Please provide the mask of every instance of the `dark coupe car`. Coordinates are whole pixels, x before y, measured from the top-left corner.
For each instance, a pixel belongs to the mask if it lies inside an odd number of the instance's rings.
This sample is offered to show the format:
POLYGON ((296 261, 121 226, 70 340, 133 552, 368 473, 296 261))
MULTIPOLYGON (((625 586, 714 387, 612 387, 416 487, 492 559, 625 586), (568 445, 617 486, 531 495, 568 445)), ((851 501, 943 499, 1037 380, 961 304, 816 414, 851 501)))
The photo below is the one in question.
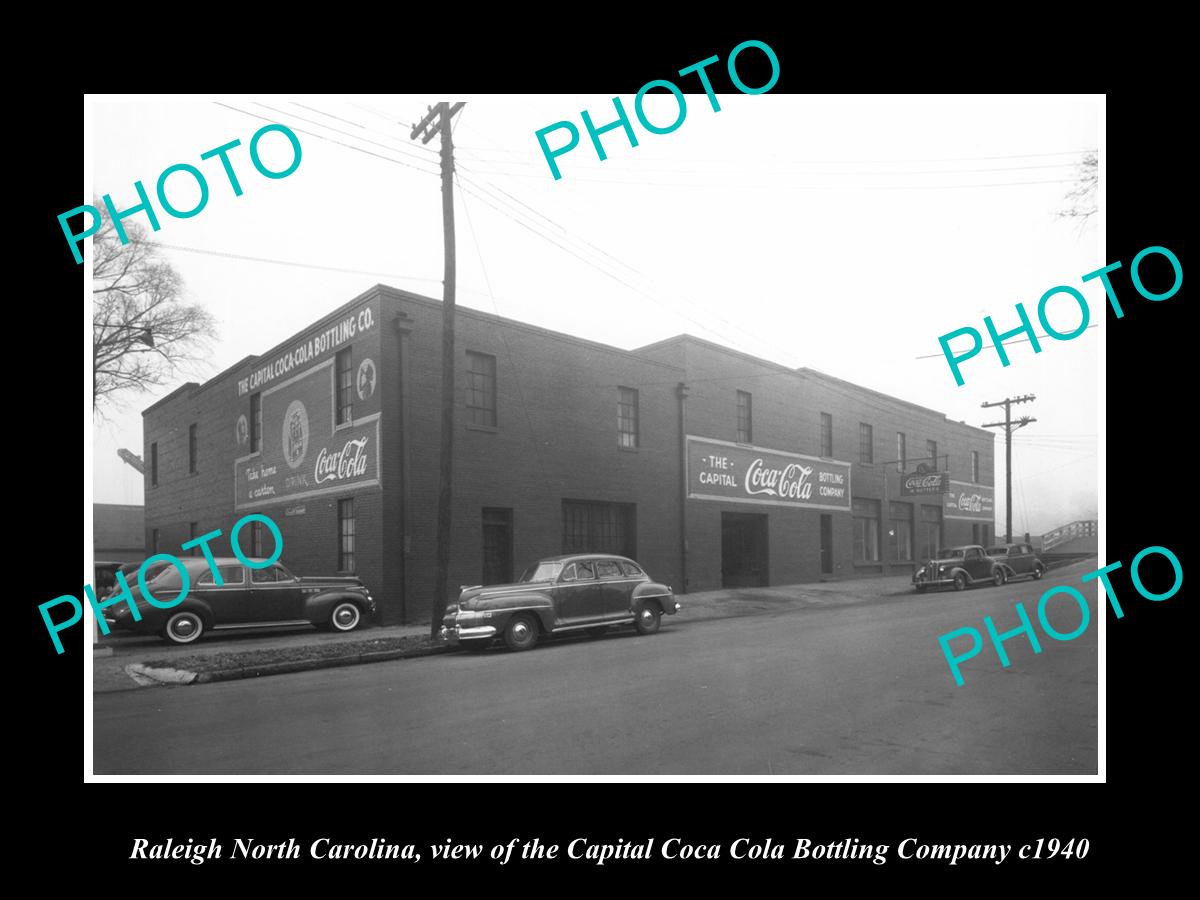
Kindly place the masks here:
POLYGON ((1035 579, 1040 579, 1046 571, 1046 565, 1037 555, 1032 546, 1027 543, 1000 545, 988 549, 988 554, 1005 567, 1007 579, 1029 576, 1035 579))
MULTIPOLYGON (((135 622, 127 602, 108 606, 103 613, 109 628, 144 634, 158 634, 172 643, 187 644, 196 641, 205 631, 309 624, 343 633, 357 628, 364 616, 375 612, 375 604, 367 588, 355 577, 298 577, 278 563, 259 569, 250 569, 235 558, 215 558, 215 563, 224 584, 218 586, 206 559, 189 557, 181 560, 189 575, 189 589, 183 601, 165 610, 152 605, 142 596, 135 571, 126 574, 131 594, 143 618, 135 622)), ((179 595, 182 586, 180 571, 171 563, 161 562, 149 567, 145 574, 146 588, 157 601, 170 601, 179 595)))
POLYGON ((927 588, 935 586, 951 586, 959 592, 970 585, 986 581, 1000 587, 1007 581, 1007 573, 1004 564, 987 554, 981 545, 967 545, 942 550, 938 554, 938 558, 929 560, 913 574, 912 581, 917 592, 924 592, 927 588))
POLYGON ((546 558, 529 567, 516 584, 463 587, 459 600, 447 608, 440 633, 444 640, 475 650, 486 648, 498 635, 512 651, 532 649, 540 635, 582 630, 595 634, 604 633, 610 626, 632 624, 640 635, 654 634, 659 628, 662 614, 674 614, 681 608, 670 587, 656 582, 632 559, 608 554, 579 554, 546 558))

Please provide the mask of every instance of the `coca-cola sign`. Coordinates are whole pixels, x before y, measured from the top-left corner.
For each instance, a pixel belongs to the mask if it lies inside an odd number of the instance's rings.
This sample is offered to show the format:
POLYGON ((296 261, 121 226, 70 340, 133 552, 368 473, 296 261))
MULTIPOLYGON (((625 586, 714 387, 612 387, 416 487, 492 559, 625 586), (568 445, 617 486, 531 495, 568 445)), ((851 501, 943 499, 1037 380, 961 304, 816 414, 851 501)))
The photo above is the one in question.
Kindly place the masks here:
POLYGON ((993 487, 950 480, 948 493, 944 497, 944 518, 953 519, 967 519, 992 522, 995 516, 993 487))
POLYGON ((365 412, 346 424, 335 421, 335 374, 332 362, 262 392, 261 449, 256 453, 243 456, 235 462, 235 508, 240 510, 292 504, 305 498, 378 486, 380 482, 380 416, 366 400, 353 406, 354 413, 365 412))
POLYGON ((949 490, 948 474, 944 472, 926 472, 904 475, 901 481, 901 495, 907 496, 916 495, 941 494, 949 490))
POLYGON ((689 499, 730 501, 835 510, 849 510, 851 505, 850 467, 848 463, 692 436, 687 436, 687 483, 689 499))

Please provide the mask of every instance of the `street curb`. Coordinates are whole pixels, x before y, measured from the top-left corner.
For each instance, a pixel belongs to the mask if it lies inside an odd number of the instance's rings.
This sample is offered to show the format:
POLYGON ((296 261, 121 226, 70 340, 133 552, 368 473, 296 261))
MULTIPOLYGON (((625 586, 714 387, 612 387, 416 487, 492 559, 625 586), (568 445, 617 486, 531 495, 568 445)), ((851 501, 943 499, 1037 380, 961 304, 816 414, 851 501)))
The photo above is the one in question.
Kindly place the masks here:
POLYGON ((281 674, 286 674, 328 668, 333 668, 442 654, 456 648, 448 647, 430 647, 416 650, 398 650, 380 651, 344 656, 266 664, 196 674, 192 684, 223 682, 281 674))

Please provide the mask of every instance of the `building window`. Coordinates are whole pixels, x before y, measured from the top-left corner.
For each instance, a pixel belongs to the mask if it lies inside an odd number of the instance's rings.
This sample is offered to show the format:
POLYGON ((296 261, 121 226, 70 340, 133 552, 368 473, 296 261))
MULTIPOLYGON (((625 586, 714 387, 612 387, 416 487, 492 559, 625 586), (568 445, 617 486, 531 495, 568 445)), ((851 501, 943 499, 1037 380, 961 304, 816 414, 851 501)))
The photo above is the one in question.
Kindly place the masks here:
POLYGON ((352 422, 353 416, 353 367, 352 350, 348 348, 338 352, 336 356, 336 410, 335 425, 340 425, 352 422))
POLYGON ((921 541, 920 556, 921 560, 936 559, 942 547, 942 510, 940 506, 921 505, 921 541))
POLYGON ((338 532, 339 536, 338 551, 338 571, 347 572, 355 572, 355 522, 354 503, 353 498, 338 500, 338 532))
POLYGON ((261 393, 251 394, 250 403, 250 430, 250 452, 255 453, 261 451, 262 427, 262 416, 261 393))
POLYGON ((752 444, 752 397, 750 393, 742 391, 737 391, 737 443, 752 444))
POLYGON ((932 440, 927 440, 927 454, 929 458, 931 468, 936 470, 938 467, 938 449, 937 442, 932 440))
POLYGON ((889 542, 891 559, 898 561, 913 561, 913 508, 912 503, 890 502, 890 515, 889 542))
POLYGON ((873 429, 871 425, 864 423, 860 423, 860 462, 869 464, 873 463, 873 429))
POLYGON ((638 390, 620 386, 619 390, 618 413, 618 446, 626 448, 637 448, 639 444, 638 390))
POLYGON ((858 498, 852 500, 854 535, 854 560, 859 563, 877 563, 880 559, 879 540, 880 501, 858 498))
POLYGON ((160 538, 160 533, 158 527, 151 530, 151 555, 159 554, 160 538))
POLYGON ((563 553, 609 553, 636 558, 636 530, 635 525, 636 505, 628 504, 575 501, 563 501, 563 553))
POLYGON ((980 484, 980 468, 979 451, 972 451, 971 454, 972 478, 972 482, 976 484, 980 484))
POLYGON ((197 436, 197 425, 192 423, 189 427, 188 439, 189 453, 189 474, 196 474, 198 470, 197 467, 198 449, 197 436))
MULTIPOLYGON (((192 521, 189 524, 189 541, 194 539, 198 536, 199 530, 199 526, 198 522, 192 521)), ((190 548, 189 554, 194 557, 201 555, 201 550, 199 545, 190 548)))
POLYGON ((896 465, 897 471, 903 473, 906 468, 906 436, 902 433, 896 433, 897 442, 896 457, 897 461, 896 465))
POLYGON ((155 442, 150 445, 150 479, 152 488, 158 486, 159 481, 158 476, 158 444, 155 442))
POLYGON ((469 424, 494 428, 497 424, 496 362, 495 356, 467 351, 467 397, 466 401, 469 424))
POLYGON ((265 527, 263 523, 257 520, 251 522, 251 558, 267 558, 264 549, 264 540, 263 538, 265 527))
POLYGON ((833 457, 832 415, 824 412, 820 414, 820 455, 824 457, 833 457))

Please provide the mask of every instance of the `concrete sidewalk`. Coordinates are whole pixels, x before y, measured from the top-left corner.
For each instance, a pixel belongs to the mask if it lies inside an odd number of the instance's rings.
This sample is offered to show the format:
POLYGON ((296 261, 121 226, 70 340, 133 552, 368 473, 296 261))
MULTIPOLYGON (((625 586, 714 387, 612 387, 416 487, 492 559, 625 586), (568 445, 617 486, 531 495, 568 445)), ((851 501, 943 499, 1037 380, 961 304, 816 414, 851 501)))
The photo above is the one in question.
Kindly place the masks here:
MULTIPOLYGON (((169 665, 172 658, 203 656, 214 657, 258 650, 282 650, 340 643, 357 643, 365 640, 425 636, 429 630, 427 625, 367 627, 343 634, 325 632, 306 627, 223 633, 216 637, 203 637, 194 645, 174 645, 152 636, 115 635, 101 636, 98 647, 112 649, 112 656, 93 656, 93 689, 95 693, 136 689, 140 687, 125 671, 126 666, 152 660, 164 661, 169 665)), ((798 609, 843 606, 887 601, 898 602, 905 595, 914 596, 909 576, 890 576, 773 587, 729 589, 678 595, 682 608, 680 613, 664 620, 668 627, 685 627, 693 623, 732 617, 761 615, 798 609)))

